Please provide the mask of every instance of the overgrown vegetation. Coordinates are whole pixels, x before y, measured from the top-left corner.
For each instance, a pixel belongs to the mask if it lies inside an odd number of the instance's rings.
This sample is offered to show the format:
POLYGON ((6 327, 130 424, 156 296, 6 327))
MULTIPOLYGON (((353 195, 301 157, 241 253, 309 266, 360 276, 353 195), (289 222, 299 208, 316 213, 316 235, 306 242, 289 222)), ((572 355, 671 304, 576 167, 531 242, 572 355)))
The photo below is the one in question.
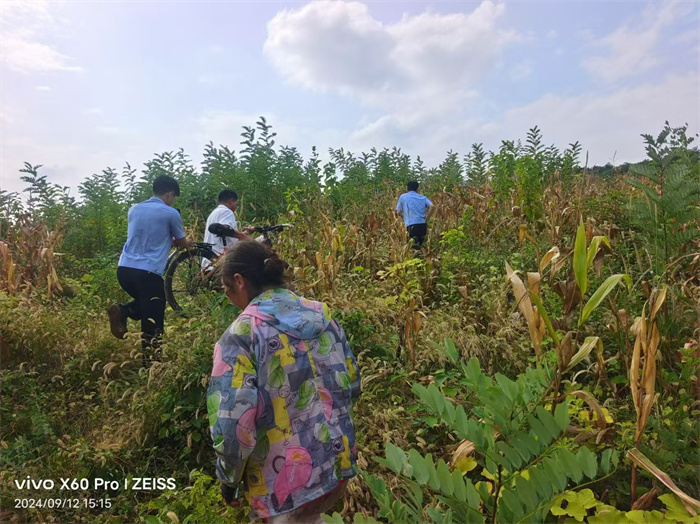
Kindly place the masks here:
POLYGON ((2 522, 242 522, 247 509, 224 507, 214 478, 204 397, 215 340, 237 314, 218 294, 202 317, 184 318, 168 312, 162 362, 141 369, 138 334, 120 342, 110 335, 104 310, 123 296, 115 277, 117 258, 125 238, 127 207, 148 196, 149 183, 162 172, 175 176, 183 187, 179 204, 189 236, 200 239, 204 221, 221 187, 234 187, 241 196, 239 219, 244 223, 282 221, 296 226, 278 238, 276 248, 292 265, 299 293, 328 302, 345 328, 361 367, 363 392, 355 407, 360 475, 350 483, 348 497, 328 522, 700 522, 698 470, 700 329, 699 155, 685 129, 666 126, 658 136, 643 135, 649 159, 623 169, 582 167, 578 142, 562 152, 545 144, 538 128, 531 129, 524 142, 507 140, 493 153, 476 143, 462 160, 452 150, 436 169, 395 149, 356 154, 332 149, 325 165, 314 150, 307 161, 294 148, 278 147, 271 126, 263 119, 242 131, 242 150, 208 144, 199 170, 182 150, 158 155, 139 173, 127 164, 121 172, 109 168, 84 180, 78 201, 41 174, 41 166, 24 165, 25 199, 0 191, 0 324, 2 348, 0 431, 2 522), (391 211, 409 179, 418 179, 436 207, 423 257, 413 259, 402 224, 391 211), (70 497, 110 499, 111 507, 15 507, 15 498, 65 499, 59 478, 89 478, 89 489, 70 492, 70 497), (94 490, 94 479, 128 480, 141 477, 175 479, 175 490, 94 490), (22 490, 14 481, 54 479, 52 490, 22 490))

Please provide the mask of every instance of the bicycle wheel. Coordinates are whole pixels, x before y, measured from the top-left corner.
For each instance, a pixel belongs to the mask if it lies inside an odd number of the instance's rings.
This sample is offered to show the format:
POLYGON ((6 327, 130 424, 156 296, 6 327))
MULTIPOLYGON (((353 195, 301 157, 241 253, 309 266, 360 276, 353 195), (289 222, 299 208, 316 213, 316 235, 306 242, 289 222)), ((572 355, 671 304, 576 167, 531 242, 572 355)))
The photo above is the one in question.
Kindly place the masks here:
POLYGON ((176 254, 167 267, 164 277, 165 293, 167 302, 174 311, 189 315, 204 311, 210 304, 212 295, 220 288, 218 273, 216 269, 207 270, 202 268, 202 260, 206 255, 210 256, 214 255, 210 251, 198 247, 194 247, 176 254))

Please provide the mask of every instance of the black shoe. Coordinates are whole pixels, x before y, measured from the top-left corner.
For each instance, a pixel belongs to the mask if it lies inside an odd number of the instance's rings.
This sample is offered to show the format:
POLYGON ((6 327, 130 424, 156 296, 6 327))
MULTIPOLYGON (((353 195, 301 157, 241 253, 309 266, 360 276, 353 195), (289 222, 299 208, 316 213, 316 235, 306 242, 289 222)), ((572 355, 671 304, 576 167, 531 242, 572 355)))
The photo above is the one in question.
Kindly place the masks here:
POLYGON ((127 314, 124 307, 118 304, 114 304, 107 309, 110 322, 111 333, 118 339, 123 339, 127 331, 127 326, 126 322, 127 318, 127 314))

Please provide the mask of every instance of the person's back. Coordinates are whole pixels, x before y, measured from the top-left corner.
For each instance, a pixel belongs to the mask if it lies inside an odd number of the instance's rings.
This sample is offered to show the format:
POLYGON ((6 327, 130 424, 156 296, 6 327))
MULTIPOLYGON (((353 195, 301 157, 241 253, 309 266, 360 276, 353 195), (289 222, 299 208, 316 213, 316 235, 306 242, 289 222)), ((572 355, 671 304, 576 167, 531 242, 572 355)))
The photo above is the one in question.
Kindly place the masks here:
POLYGON ((414 191, 411 191, 400 195, 396 209, 402 211, 402 216, 406 227, 413 225, 422 224, 426 224, 426 213, 427 209, 432 204, 427 197, 414 191))
MULTIPOLYGON (((264 292, 252 299, 215 346, 212 376, 207 399, 212 435, 218 456, 217 473, 222 480, 234 486, 242 475, 250 506, 262 519, 288 513, 303 522, 314 520, 313 509, 306 514, 299 514, 307 504, 342 495, 345 480, 355 476, 356 449, 354 427, 351 414, 351 402, 359 395, 360 381, 359 370, 342 329, 332 318, 326 304, 307 300, 281 287, 264 292)), ((224 283, 226 279, 226 261, 224 267, 224 283)))
POLYGON ((154 196, 147 200, 133 205, 128 212, 128 222, 127 241, 124 246, 118 265, 152 272, 162 276, 172 244, 172 240, 184 237, 179 211, 164 203, 162 199, 154 196))
POLYGON ((121 340, 127 332, 127 318, 141 321, 142 347, 144 354, 144 364, 148 363, 150 349, 157 349, 158 341, 164 330, 165 298, 163 275, 171 246, 188 247, 192 244, 186 238, 179 212, 172 207, 180 192, 179 185, 175 179, 166 175, 162 175, 153 180, 153 197, 131 207, 128 214, 128 226, 127 239, 118 263, 117 278, 120 285, 133 300, 125 304, 113 304, 107 309, 112 334, 121 340))
POLYGON ((427 218, 433 208, 432 202, 426 197, 418 193, 418 182, 412 181, 407 184, 408 191, 399 197, 395 211, 398 215, 402 216, 409 237, 413 242, 415 248, 420 248, 424 241, 427 231, 427 218))
MULTIPOLYGON (((216 255, 220 255, 228 248, 232 247, 239 240, 234 237, 224 239, 216 235, 209 231, 209 227, 215 223, 223 224, 237 230, 238 226, 235 214, 237 208, 238 196, 235 191, 228 189, 224 189, 218 194, 217 201, 218 205, 209 215, 206 222, 204 236, 204 242, 212 245, 212 249, 216 255)), ((203 257, 202 262, 203 269, 211 265, 211 261, 203 257)))

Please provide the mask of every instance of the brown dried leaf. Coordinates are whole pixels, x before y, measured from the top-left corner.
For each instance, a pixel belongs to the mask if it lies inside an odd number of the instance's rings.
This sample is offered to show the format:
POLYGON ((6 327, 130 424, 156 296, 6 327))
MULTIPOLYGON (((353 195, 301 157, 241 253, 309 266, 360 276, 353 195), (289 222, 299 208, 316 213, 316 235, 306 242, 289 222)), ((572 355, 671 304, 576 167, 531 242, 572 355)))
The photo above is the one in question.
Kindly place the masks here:
POLYGON ((554 260, 558 259, 560 255, 559 247, 553 246, 542 258, 539 265, 539 269, 540 273, 543 273, 548 264, 554 260))
POLYGON ((566 315, 573 312, 581 300, 581 293, 575 279, 571 278, 565 282, 556 282, 554 290, 564 299, 562 309, 562 313, 566 315))
POLYGON ((670 476, 661 470, 646 457, 642 452, 637 449, 632 449, 627 452, 628 458, 636 465, 641 467, 646 470, 659 480, 683 501, 685 507, 692 516, 695 516, 700 508, 700 501, 693 498, 688 495, 679 488, 670 477, 670 476))
POLYGON ((527 275, 528 289, 533 293, 538 296, 540 296, 540 273, 534 272, 528 272, 527 275))
POLYGON ((666 298, 667 290, 667 286, 665 286, 659 291, 655 290, 654 295, 653 306, 651 310, 650 318, 650 322, 654 321, 656 317, 666 298))
POLYGON ((458 291, 460 295, 464 300, 468 300, 469 298, 469 294, 467 286, 458 286, 458 291))
POLYGON ((618 315, 621 325, 622 323, 621 327, 624 331, 625 330, 628 323, 628 319, 627 312, 625 309, 621 309, 619 310, 618 311, 618 315))
POLYGON ((472 455, 475 451, 475 447, 474 443, 469 440, 465 439, 458 445, 452 456, 450 464, 453 468, 461 458, 465 458, 472 455))
POLYGON ((532 343, 535 349, 536 355, 539 356, 540 352, 541 337, 538 329, 538 325, 535 321, 535 315, 529 294, 522 281, 513 270, 510 265, 506 262, 506 266, 507 278, 511 283, 518 306, 526 319, 532 343))
POLYGON ((572 338, 573 332, 569 331, 564 338, 561 343, 561 351, 560 362, 559 367, 562 372, 566 369, 570 362, 573 355, 573 345, 572 338))
POLYGON ((601 277, 603 265, 605 252, 604 253, 604 249, 600 249, 596 254, 593 260, 593 264, 596 275, 599 279, 600 275, 601 277))
POLYGON ((648 492, 636 500, 632 506, 631 510, 641 510, 645 511, 650 510, 653 506, 657 499, 659 494, 661 494, 661 490, 655 486, 648 492))
POLYGON ((600 429, 605 429, 607 424, 605 419, 605 415, 600 405, 594 397, 588 392, 584 390, 577 390, 570 393, 570 394, 578 397, 584 400, 589 406, 592 409, 596 412, 597 418, 593 423, 593 424, 600 429))
POLYGON ((639 417, 641 405, 640 407, 639 388, 639 374, 641 365, 642 351, 642 346, 641 327, 644 321, 644 308, 641 315, 643 316, 637 319, 631 329, 631 332, 636 336, 632 357, 630 362, 629 375, 629 380, 631 392, 635 409, 639 417))
POLYGON ((527 235, 527 225, 525 224, 520 224, 518 238, 521 243, 524 241, 527 235))
POLYGON ((416 311, 413 314, 413 325, 415 333, 416 333, 420 332, 423 323, 420 312, 416 311))

